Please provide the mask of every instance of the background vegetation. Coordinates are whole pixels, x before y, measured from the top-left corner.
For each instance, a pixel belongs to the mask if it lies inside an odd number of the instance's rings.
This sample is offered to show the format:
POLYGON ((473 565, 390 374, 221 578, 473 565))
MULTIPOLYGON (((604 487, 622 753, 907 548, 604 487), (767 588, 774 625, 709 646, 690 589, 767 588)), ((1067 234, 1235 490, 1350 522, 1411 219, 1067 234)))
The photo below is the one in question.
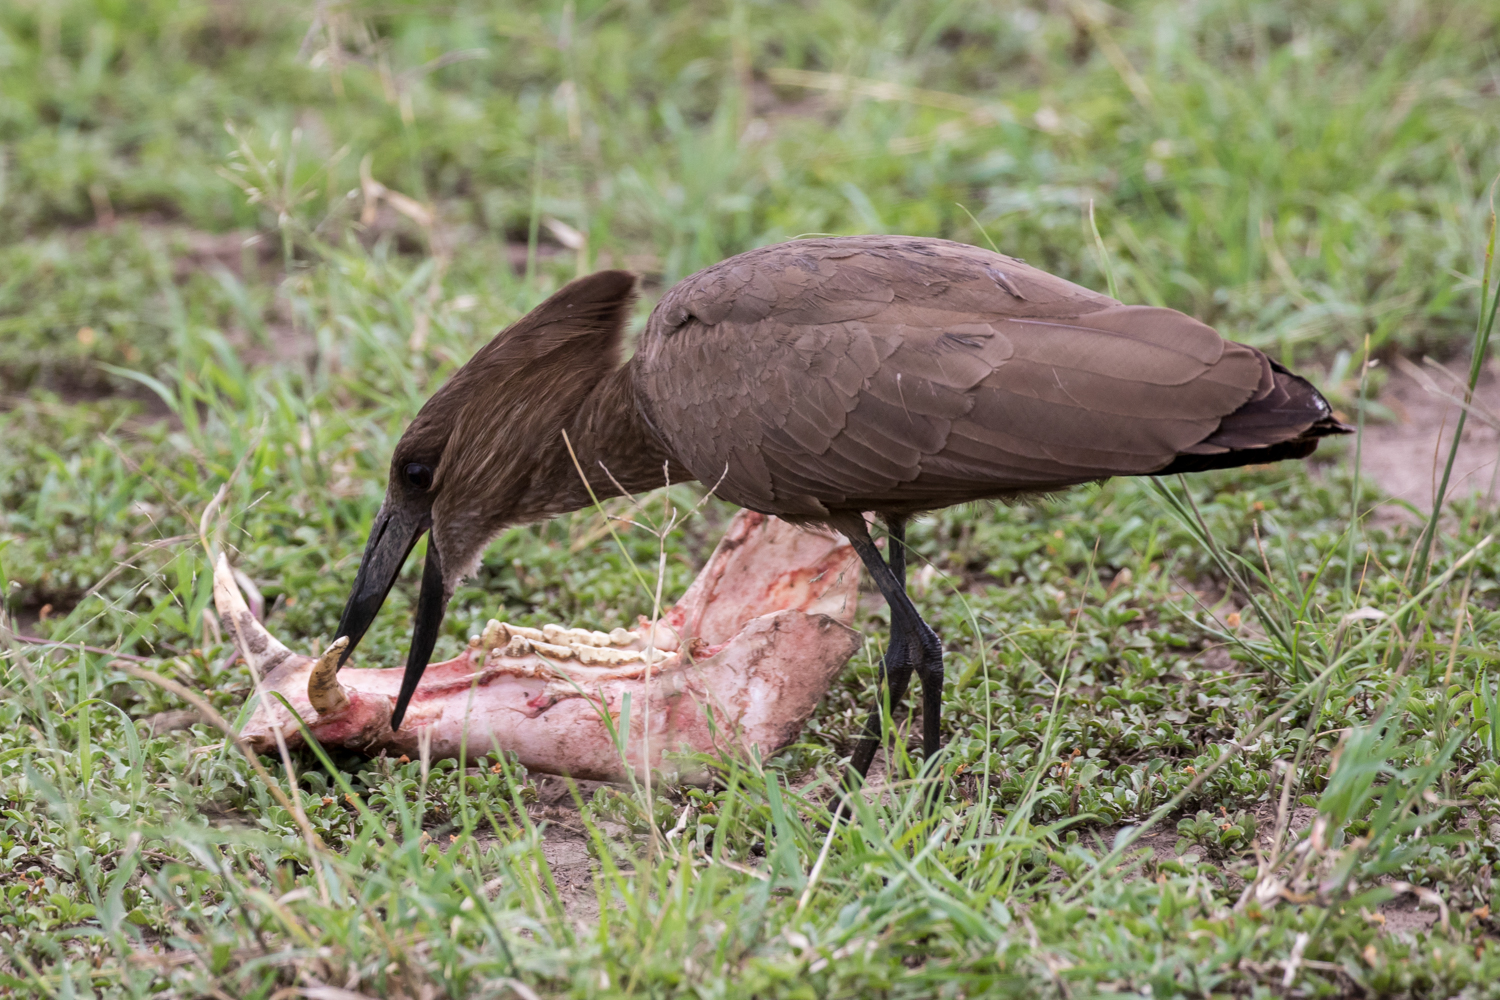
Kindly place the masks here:
MULTIPOLYGON (((532 812, 536 781, 514 769, 306 757, 264 763, 328 847, 314 850, 264 782, 206 726, 157 735, 144 720, 183 703, 119 669, 122 656, 197 689, 232 719, 249 689, 212 619, 199 514, 229 484, 215 535, 266 596, 272 630, 309 647, 328 643, 380 493, 392 442, 428 392, 490 335, 577 272, 612 263, 646 275, 646 308, 671 281, 737 251, 806 233, 905 232, 988 244, 1127 300, 1176 306, 1298 365, 1354 418, 1365 350, 1463 355, 1481 323, 1489 182, 1500 170, 1500 6, 1426 0, 983 3, 967 0, 486 3, 9 0, 0 9, 0 573, 9 630, 0 651, 0 988, 37 996, 468 996, 1487 995, 1500 990, 1492 867, 1500 856, 1500 685, 1488 679, 1500 630, 1492 511, 1455 499, 1434 542, 1430 577, 1413 565, 1416 519, 1364 517, 1378 499, 1347 452, 1317 471, 1276 467, 1162 483, 1122 481, 1028 508, 945 511, 915 530, 919 589, 950 650, 948 793, 930 816, 907 783, 828 834, 826 793, 873 687, 877 639, 846 673, 797 749, 769 762, 726 762, 724 785, 707 791, 598 789, 575 817, 597 859, 598 917, 561 909, 532 812)), ((503 535, 450 613, 440 656, 488 617, 612 626, 648 608, 624 560, 655 566, 656 538, 640 529, 617 550, 589 512, 503 535)), ((366 666, 399 662, 416 576, 404 578, 360 652, 366 666)), ((669 592, 690 578, 728 514, 714 506, 669 540, 669 592)))

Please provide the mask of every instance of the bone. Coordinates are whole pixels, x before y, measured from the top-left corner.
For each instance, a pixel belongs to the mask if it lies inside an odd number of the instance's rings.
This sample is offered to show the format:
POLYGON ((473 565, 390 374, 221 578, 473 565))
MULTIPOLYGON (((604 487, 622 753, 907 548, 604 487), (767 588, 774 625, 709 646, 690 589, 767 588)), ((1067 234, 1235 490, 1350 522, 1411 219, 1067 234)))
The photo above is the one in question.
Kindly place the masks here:
MULTIPOLYGON (((263 688, 282 694, 321 743, 376 753, 416 755, 419 741, 429 738, 434 758, 510 751, 530 770, 612 781, 653 770, 699 784, 711 777, 692 754, 773 754, 794 740, 843 665, 862 643, 847 625, 855 611, 860 566, 842 536, 809 533, 766 516, 744 512, 738 515, 692 587, 660 620, 609 632, 555 625, 536 630, 492 620, 457 658, 429 666, 400 731, 391 732, 388 717, 401 681, 400 668, 335 670, 337 641, 317 659, 289 652, 249 615, 225 561, 215 572, 215 602, 247 660, 267 667, 263 688), (626 736, 623 759, 610 728, 626 736)), ((277 728, 292 747, 302 743, 301 730, 279 701, 269 697, 256 705, 242 735, 262 753, 274 746, 277 728)))
POLYGON ((214 583, 215 604, 220 617, 232 636, 237 650, 254 671, 262 676, 274 670, 294 654, 265 628, 247 605, 226 556, 221 554, 215 568, 214 583))

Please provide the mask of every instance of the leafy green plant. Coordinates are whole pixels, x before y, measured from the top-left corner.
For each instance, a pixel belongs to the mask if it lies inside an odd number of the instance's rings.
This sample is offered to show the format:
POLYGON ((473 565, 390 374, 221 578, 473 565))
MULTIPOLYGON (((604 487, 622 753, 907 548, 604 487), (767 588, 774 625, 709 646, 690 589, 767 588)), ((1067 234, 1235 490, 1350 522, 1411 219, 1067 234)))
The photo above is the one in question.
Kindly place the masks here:
POLYGON ((1253 814, 1242 810, 1231 815, 1224 810, 1217 816, 1206 810, 1199 810, 1196 815, 1178 821, 1177 830, 1182 836, 1178 841, 1176 847, 1178 853, 1183 855, 1191 846, 1199 846, 1217 857, 1246 851, 1254 844, 1257 832, 1257 822, 1253 814))

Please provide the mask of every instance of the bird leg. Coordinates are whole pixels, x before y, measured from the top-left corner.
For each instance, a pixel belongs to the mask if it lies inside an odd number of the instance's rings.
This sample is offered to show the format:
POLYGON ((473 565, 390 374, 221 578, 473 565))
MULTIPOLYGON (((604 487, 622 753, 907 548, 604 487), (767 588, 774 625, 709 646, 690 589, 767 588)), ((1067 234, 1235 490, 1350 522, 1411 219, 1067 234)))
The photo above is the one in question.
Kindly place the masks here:
POLYGON ((897 613, 888 595, 887 576, 895 588, 905 593, 905 520, 892 518, 888 523, 888 561, 882 558, 875 548, 861 519, 859 527, 841 526, 884 595, 891 609, 890 633, 886 653, 882 659, 877 690, 877 704, 868 717, 862 735, 851 757, 850 768, 862 778, 867 775, 880 742, 883 718, 882 700, 893 710, 904 696, 912 673, 911 652, 908 646, 905 616, 897 613))
MULTIPOLYGON (((881 558, 861 518, 836 525, 849 539, 890 607, 891 625, 887 651, 882 661, 881 682, 892 708, 904 697, 913 671, 918 676, 923 692, 923 755, 932 760, 940 748, 940 722, 943 676, 941 641, 913 605, 905 590, 906 561, 905 518, 888 518, 888 558, 881 558)), ((851 757, 851 771, 866 776, 880 741, 883 710, 878 702, 851 757)))

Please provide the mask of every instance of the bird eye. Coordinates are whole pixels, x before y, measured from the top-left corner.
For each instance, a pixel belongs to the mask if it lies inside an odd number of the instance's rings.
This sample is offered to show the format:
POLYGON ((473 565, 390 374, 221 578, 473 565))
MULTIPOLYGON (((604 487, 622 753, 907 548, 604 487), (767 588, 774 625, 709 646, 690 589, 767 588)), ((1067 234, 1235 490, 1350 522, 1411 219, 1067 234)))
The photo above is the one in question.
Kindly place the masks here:
POLYGON ((432 471, 428 466, 418 463, 412 463, 405 466, 404 473, 408 482, 417 489, 426 490, 432 485, 432 471))

